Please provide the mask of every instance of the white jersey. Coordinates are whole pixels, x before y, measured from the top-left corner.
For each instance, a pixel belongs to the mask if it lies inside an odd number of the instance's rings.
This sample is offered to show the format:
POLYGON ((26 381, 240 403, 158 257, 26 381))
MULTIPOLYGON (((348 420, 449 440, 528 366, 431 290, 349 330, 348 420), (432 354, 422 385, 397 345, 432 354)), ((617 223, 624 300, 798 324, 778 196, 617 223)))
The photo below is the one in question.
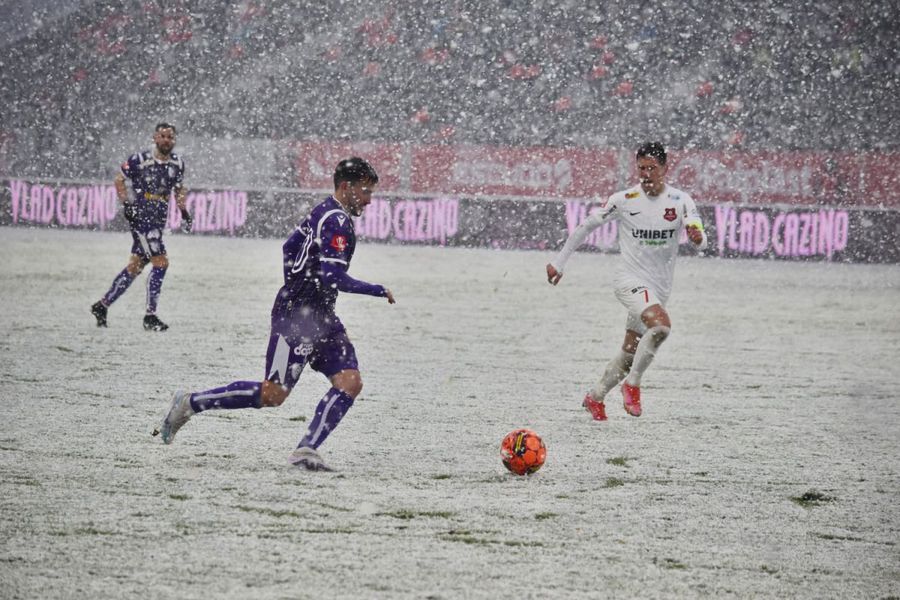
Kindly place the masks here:
MULTIPOLYGON (((617 270, 616 287, 639 285, 649 285, 664 302, 670 295, 674 273, 674 266, 682 230, 686 225, 696 225, 703 231, 703 225, 695 204, 689 194, 667 185, 661 194, 654 196, 646 195, 640 185, 615 193, 601 206, 601 210, 590 215, 575 229, 558 255, 551 263, 561 274, 570 257, 594 229, 613 218, 619 222, 618 233, 621 261, 617 270)), ((706 248, 707 239, 704 231, 700 248, 706 248)))

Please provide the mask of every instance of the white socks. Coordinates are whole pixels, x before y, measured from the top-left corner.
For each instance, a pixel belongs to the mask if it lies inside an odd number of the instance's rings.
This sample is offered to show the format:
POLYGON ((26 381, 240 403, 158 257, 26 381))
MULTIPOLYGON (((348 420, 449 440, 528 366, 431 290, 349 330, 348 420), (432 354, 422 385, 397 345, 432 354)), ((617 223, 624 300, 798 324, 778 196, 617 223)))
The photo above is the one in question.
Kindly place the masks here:
POLYGON ((590 391, 590 395, 598 402, 602 402, 606 395, 624 379, 628 373, 636 355, 626 353, 620 350, 616 356, 609 362, 603 374, 593 390, 590 391))
POLYGON ((641 382, 641 378, 644 372, 654 359, 656 351, 661 343, 668 337, 670 331, 670 327, 660 326, 654 326, 646 331, 642 337, 637 347, 634 357, 634 362, 625 380, 628 385, 639 387, 641 382))

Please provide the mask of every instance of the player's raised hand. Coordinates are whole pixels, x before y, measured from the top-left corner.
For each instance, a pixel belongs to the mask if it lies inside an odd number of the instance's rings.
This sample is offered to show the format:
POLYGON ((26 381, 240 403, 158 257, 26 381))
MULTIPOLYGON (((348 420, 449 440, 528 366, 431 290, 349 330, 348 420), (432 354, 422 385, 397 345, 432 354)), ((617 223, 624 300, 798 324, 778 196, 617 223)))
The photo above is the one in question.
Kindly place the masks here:
POLYGON ((396 302, 392 293, 389 289, 385 288, 386 297, 387 297, 389 304, 395 304, 396 302))
POLYGON ((686 232, 688 237, 690 241, 696 245, 701 245, 703 238, 703 234, 702 230, 699 226, 691 224, 686 226, 686 232))
POLYGON ((557 285, 563 275, 563 273, 557 270, 552 264, 548 263, 546 267, 548 282, 553 285, 557 285))

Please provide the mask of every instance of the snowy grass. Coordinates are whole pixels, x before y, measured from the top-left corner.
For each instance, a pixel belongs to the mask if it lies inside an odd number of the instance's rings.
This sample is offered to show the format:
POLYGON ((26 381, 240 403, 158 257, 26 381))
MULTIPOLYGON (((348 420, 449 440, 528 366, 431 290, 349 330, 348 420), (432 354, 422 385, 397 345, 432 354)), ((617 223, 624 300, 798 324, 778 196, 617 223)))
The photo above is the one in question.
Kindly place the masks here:
POLYGON ((361 398, 321 450, 337 474, 296 473, 285 463, 328 382, 310 371, 281 409, 205 413, 190 421, 169 448, 150 435, 176 387, 199 389, 262 376, 270 305, 280 281, 280 241, 168 236, 171 266, 159 311, 172 329, 159 335, 141 330, 145 274, 110 311, 110 328, 96 329, 88 309, 127 261, 128 235, 0 228, 0 598, 486 598, 504 595, 528 598, 834 597, 875 598, 900 595, 900 409, 896 360, 900 353, 900 271, 898 267, 681 259, 670 309, 674 331, 644 379, 645 416, 629 418, 611 394, 608 423, 593 423, 579 402, 621 340, 625 314, 608 289, 617 256, 577 255, 557 289, 544 281, 549 253, 361 245, 351 271, 358 277, 391 286, 399 303, 343 295, 337 307, 358 349, 365 386, 361 398), (500 464, 498 446, 504 434, 518 426, 536 429, 548 445, 547 465, 530 479, 511 476, 500 464))

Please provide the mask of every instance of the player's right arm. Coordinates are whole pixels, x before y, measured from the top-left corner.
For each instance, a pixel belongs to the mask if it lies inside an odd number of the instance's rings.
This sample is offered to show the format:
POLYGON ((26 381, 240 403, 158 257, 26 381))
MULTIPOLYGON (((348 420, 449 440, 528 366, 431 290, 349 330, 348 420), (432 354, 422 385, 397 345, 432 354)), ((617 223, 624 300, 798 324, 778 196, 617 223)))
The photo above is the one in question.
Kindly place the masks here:
POLYGON ((140 171, 141 158, 140 154, 133 154, 126 161, 122 163, 114 179, 114 183, 119 201, 125 203, 131 201, 131 195, 128 189, 128 184, 140 171))
POLYGON ((559 253, 546 267, 548 282, 555 286, 563 276, 565 265, 571 256, 585 241, 592 231, 607 221, 617 217, 618 213, 618 207, 615 194, 601 206, 601 210, 594 212, 578 225, 568 238, 564 246, 559 253))
POLYGON ((117 197, 119 201, 123 203, 123 204, 129 200, 129 196, 127 191, 126 184, 125 176, 120 172, 115 175, 114 181, 114 185, 117 193, 117 197))
POLYGON ((121 165, 121 167, 114 179, 114 184, 117 194, 117 198, 123 205, 123 213, 126 220, 130 223, 134 223, 136 216, 136 210, 127 186, 127 179, 134 170, 138 168, 140 162, 135 160, 138 155, 134 155, 121 165))

